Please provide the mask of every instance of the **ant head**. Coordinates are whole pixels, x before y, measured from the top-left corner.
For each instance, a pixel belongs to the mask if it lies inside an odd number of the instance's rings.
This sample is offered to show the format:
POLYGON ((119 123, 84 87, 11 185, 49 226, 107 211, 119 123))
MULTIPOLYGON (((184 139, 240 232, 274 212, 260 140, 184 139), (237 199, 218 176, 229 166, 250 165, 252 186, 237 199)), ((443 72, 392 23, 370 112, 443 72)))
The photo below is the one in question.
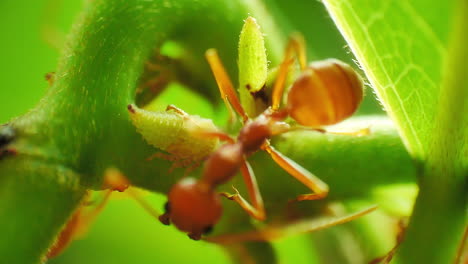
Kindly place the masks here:
POLYGON ((202 182, 198 182, 192 178, 184 178, 174 185, 170 191, 168 197, 168 202, 166 206, 166 213, 159 218, 164 224, 168 224, 169 220, 180 230, 188 233, 189 237, 195 240, 199 240, 202 234, 205 234, 211 231, 213 226, 219 221, 222 211, 221 203, 218 194, 202 182))
POLYGON ((312 127, 317 127, 335 124, 351 116, 357 109, 363 97, 363 83, 359 75, 348 65, 336 59, 329 59, 313 63, 305 70, 293 84, 288 95, 288 109, 290 116, 296 120, 301 125, 312 127))

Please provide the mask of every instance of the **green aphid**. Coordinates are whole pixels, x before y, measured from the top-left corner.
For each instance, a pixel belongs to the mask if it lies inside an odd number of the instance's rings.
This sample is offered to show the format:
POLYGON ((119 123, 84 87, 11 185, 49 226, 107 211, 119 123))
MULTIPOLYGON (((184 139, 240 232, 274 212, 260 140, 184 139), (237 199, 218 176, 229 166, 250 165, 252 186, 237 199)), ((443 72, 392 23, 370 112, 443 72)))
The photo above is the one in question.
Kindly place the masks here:
POLYGON ((174 162, 173 168, 186 167, 197 165, 213 152, 217 146, 219 139, 207 136, 207 133, 219 131, 212 121, 212 120, 193 115, 189 115, 177 107, 170 105, 166 111, 162 111, 154 112, 141 109, 132 104, 128 106, 131 120, 137 130, 149 144, 167 153, 156 153, 154 157, 162 158, 174 162))
POLYGON ((238 89, 241 103, 249 117, 255 117, 267 107, 269 102, 265 93, 265 85, 268 73, 268 64, 263 34, 254 17, 248 17, 245 22, 240 34, 238 54, 239 82, 239 87, 238 89))

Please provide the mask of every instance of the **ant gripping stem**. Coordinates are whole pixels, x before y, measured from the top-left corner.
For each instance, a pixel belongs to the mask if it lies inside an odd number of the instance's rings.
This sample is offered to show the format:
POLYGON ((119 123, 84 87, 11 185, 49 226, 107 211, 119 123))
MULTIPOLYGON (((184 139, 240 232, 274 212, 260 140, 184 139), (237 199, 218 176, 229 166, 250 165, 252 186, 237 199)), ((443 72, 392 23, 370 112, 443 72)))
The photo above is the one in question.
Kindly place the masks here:
MULTIPOLYGON (((205 55, 218 85, 222 99, 233 116, 232 108, 243 118, 243 126, 235 140, 221 131, 196 131, 197 136, 209 139, 217 139, 228 142, 210 154, 206 161, 201 179, 197 180, 189 178, 183 179, 172 187, 168 196, 170 208, 160 219, 165 224, 171 222, 182 231, 186 231, 192 239, 200 239, 203 233, 217 223, 221 215, 221 208, 219 197, 216 193, 216 187, 227 182, 240 170, 247 188, 251 204, 234 188, 235 194, 220 193, 225 197, 236 202, 250 215, 259 220, 264 220, 266 215, 261 195, 253 171, 245 158, 259 150, 265 150, 278 165, 310 189, 312 193, 297 196, 296 201, 321 199, 327 196, 329 190, 328 185, 308 171, 270 146, 269 139, 273 136, 293 130, 283 121, 289 116, 301 125, 316 129, 322 126, 337 123, 350 116, 356 109, 362 96, 362 83, 359 77, 349 66, 335 60, 328 60, 306 66, 303 40, 296 36, 288 43, 273 91, 273 105, 254 119, 249 119, 235 92, 232 84, 215 49, 208 50, 205 55), (285 81, 291 65, 293 52, 297 53, 302 71, 288 93, 288 104, 280 109, 281 98, 284 90, 285 81), (310 97, 315 97, 311 104, 310 97)), ((336 224, 349 221, 372 210, 370 209, 360 214, 344 217, 334 222, 336 224)))

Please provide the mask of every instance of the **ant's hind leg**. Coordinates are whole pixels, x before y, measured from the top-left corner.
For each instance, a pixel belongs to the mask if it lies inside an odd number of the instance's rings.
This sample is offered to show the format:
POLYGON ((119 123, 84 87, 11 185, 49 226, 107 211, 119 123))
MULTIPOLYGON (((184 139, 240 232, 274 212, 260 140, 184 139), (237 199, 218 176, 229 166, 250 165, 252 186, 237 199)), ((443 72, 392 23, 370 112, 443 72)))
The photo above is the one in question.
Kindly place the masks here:
POLYGON ((260 193, 257 182, 252 169, 248 162, 244 161, 241 167, 241 172, 248 191, 250 197, 252 201, 252 205, 241 196, 237 189, 233 187, 236 193, 234 194, 225 193, 221 193, 221 195, 227 198, 236 202, 250 215, 256 219, 262 221, 266 218, 263 200, 260 193))
POLYGON ((329 191, 328 185, 310 172, 292 160, 282 154, 276 150, 268 143, 265 143, 262 147, 272 158, 275 162, 291 175, 305 185, 315 193, 301 195, 296 198, 297 201, 310 200, 314 200, 321 199, 326 197, 329 191))
POLYGON ((228 234, 205 238, 204 240, 210 242, 218 244, 228 244, 245 242, 250 241, 271 241, 285 237, 296 235, 309 233, 349 222, 374 211, 378 207, 372 206, 357 212, 343 216, 333 217, 323 217, 311 219, 307 219, 279 226, 271 226, 258 230, 248 232, 233 234, 228 234))

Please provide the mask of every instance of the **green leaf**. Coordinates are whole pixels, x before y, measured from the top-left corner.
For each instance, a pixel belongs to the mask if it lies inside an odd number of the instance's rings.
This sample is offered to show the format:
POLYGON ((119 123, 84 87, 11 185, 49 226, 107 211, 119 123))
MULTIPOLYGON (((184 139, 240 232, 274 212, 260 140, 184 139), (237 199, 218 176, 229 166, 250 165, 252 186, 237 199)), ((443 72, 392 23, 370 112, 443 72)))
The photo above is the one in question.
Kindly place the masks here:
POLYGON ((436 113, 436 109, 442 76, 442 64, 446 56, 448 39, 448 30, 450 22, 450 6, 444 1, 370 1, 366 0, 350 1, 343 1, 325 1, 327 8, 353 51, 389 115, 395 120, 406 145, 415 158, 422 158, 428 154, 428 145, 431 136, 430 132, 436 113))
POLYGON ((420 166, 419 175, 419 193, 405 238, 397 257, 403 263, 451 263, 455 260, 460 240, 467 223, 466 214, 467 207, 466 190, 468 175, 468 117, 467 98, 468 98, 466 29, 468 25, 468 4, 465 0, 439 1, 340 1, 325 1, 328 9, 366 73, 371 83, 389 114, 394 120, 407 147, 420 166), (426 236, 431 231, 431 240, 426 236))

